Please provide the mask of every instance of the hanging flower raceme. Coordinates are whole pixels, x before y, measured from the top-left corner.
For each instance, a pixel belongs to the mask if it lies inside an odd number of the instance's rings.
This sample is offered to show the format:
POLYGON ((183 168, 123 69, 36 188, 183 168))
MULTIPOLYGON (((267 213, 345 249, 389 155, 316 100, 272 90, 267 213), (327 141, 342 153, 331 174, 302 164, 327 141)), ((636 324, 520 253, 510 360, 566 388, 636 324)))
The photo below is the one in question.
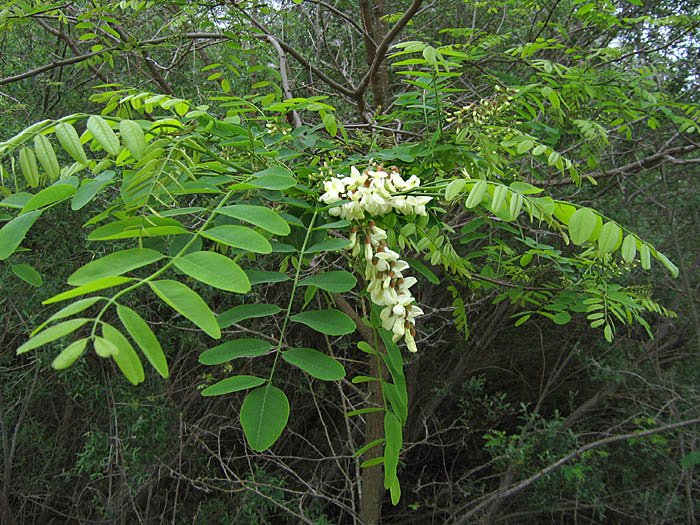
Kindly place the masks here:
MULTIPOLYGON (((355 225, 352 229, 349 248, 353 256, 362 256, 365 262, 365 277, 372 302, 383 307, 380 316, 383 328, 393 333, 393 341, 397 342, 403 337, 410 352, 417 352, 415 337, 415 319, 424 313, 409 290, 418 281, 413 277, 403 275, 409 267, 407 262, 400 259, 399 254, 389 248, 386 242, 387 233, 370 220, 367 227, 360 229, 355 225)), ((349 220, 365 219, 365 212, 372 216, 383 215, 393 210, 406 215, 427 215, 425 205, 433 198, 424 196, 394 195, 398 192, 404 192, 420 186, 420 179, 414 175, 404 181, 396 167, 392 167, 389 174, 380 167, 376 171, 366 170, 362 173, 352 166, 350 177, 334 178, 324 183, 325 192, 319 199, 326 204, 332 204, 341 200, 351 201, 328 210, 330 214, 349 220)))
POLYGON ((366 170, 362 173, 352 166, 350 176, 341 178, 334 177, 324 183, 325 192, 319 199, 328 205, 345 199, 350 202, 330 209, 329 214, 349 220, 359 220, 365 218, 365 212, 372 216, 384 215, 392 211, 407 215, 413 214, 420 215, 427 215, 425 206, 432 198, 427 196, 395 195, 397 193, 405 192, 419 187, 420 179, 413 174, 408 180, 403 180, 397 167, 392 167, 389 173, 380 167, 376 171, 366 170))

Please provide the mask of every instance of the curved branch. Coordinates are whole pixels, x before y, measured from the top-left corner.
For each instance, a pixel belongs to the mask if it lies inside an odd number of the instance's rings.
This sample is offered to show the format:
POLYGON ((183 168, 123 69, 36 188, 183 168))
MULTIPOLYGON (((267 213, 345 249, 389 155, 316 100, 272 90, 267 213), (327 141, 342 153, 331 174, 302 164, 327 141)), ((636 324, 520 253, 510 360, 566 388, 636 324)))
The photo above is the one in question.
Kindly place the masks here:
MULTIPOLYGON (((122 49, 122 46, 113 46, 101 50, 71 57, 66 59, 51 62, 25 72, 14 75, 8 77, 0 78, 0 86, 33 77, 50 70, 68 65, 80 63, 93 57, 108 53, 122 49)), ((215 39, 228 40, 227 36, 216 33, 210 33, 195 32, 179 35, 162 37, 141 41, 135 44, 137 46, 149 46, 158 45, 172 40, 185 39, 195 40, 200 39, 215 39)))
MULTIPOLYGON (((275 48, 278 54, 279 62, 279 67, 282 83, 282 87, 285 99, 293 99, 287 73, 287 63, 285 54, 279 43, 273 36, 269 35, 268 39, 275 48)), ((292 109, 291 116, 295 128, 301 127, 302 123, 297 111, 292 109)))
POLYGON ((606 438, 590 443, 579 448, 531 476, 505 490, 497 492, 472 509, 459 519, 455 525, 465 525, 479 511, 497 499, 508 497, 526 488, 538 480, 574 459, 582 455, 586 451, 608 445, 614 443, 631 439, 639 438, 661 433, 696 424, 700 424, 700 418, 696 418, 677 423, 671 424, 640 432, 635 432, 606 438))
POLYGON ((377 47, 372 65, 363 77, 360 83, 355 90, 354 97, 361 97, 368 87, 369 83, 383 61, 390 45, 398 34, 408 23, 417 12, 424 0, 414 0, 412 4, 400 19, 396 23, 377 47))
MULTIPOLYGON (((673 157, 673 155, 680 155, 692 152, 700 149, 700 145, 690 144, 692 145, 680 146, 659 151, 642 159, 636 160, 620 167, 609 170, 605 170, 599 171, 586 175, 586 178, 598 179, 613 176, 622 175, 626 175, 640 171, 654 168, 665 161, 670 161, 677 164, 684 163, 691 163, 690 159, 686 161, 673 157)), ((559 186, 573 183, 572 179, 567 177, 549 181, 546 186, 559 186)))
POLYGON ((321 0, 304 0, 307 2, 313 3, 325 7, 348 22, 363 38, 368 38, 376 47, 376 43, 372 38, 353 18, 339 10, 333 6, 321 0))

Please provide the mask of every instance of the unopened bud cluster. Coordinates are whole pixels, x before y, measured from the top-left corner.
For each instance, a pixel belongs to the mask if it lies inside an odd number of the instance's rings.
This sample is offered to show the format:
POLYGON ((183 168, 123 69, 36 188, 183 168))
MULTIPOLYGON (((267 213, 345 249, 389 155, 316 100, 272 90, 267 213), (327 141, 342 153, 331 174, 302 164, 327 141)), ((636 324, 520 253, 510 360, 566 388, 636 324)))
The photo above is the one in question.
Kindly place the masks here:
POLYGON ((415 319, 425 312, 417 305, 409 289, 418 281, 413 277, 403 275, 410 265, 399 258, 399 254, 389 248, 386 242, 386 232, 370 220, 363 237, 355 226, 350 238, 351 243, 350 248, 354 256, 363 255, 365 262, 365 279, 369 282, 368 289, 372 302, 379 306, 383 306, 380 316, 383 328, 393 333, 392 341, 397 342, 403 337, 409 351, 416 352, 415 331, 415 319))
POLYGON ((381 166, 376 170, 366 170, 362 173, 354 167, 351 168, 351 176, 340 178, 334 177, 324 183, 324 193, 319 199, 328 205, 345 199, 350 202, 330 209, 329 214, 349 220, 357 220, 365 218, 365 211, 371 216, 385 215, 393 210, 405 215, 426 215, 425 205, 433 198, 425 196, 393 195, 398 192, 403 192, 417 188, 420 184, 420 180, 415 174, 405 181, 401 176, 397 167, 391 167, 388 173, 381 166))
MULTIPOLYGON (((410 267, 408 263, 400 258, 399 254, 388 247, 386 231, 378 227, 373 220, 369 220, 368 226, 353 226, 350 238, 350 249, 353 256, 362 256, 365 262, 365 277, 372 302, 383 308, 380 314, 383 328, 393 333, 393 341, 397 342, 403 338, 409 351, 416 352, 415 331, 415 319, 424 313, 409 290, 418 280, 403 273, 410 267)), ((386 171, 381 166, 374 170, 361 172, 352 166, 350 177, 338 178, 334 177, 324 183, 325 192, 319 199, 328 205, 343 200, 349 200, 345 204, 329 209, 329 214, 349 220, 365 219, 365 212, 372 216, 381 216, 393 211, 408 215, 427 215, 425 206, 433 198, 425 196, 393 195, 398 192, 403 192, 420 187, 420 179, 414 175, 404 181, 397 168, 393 167, 386 171)))
POLYGON ((504 91, 496 84, 495 89, 496 93, 490 97, 482 99, 478 102, 463 106, 446 119, 447 122, 456 122, 459 129, 465 124, 470 124, 479 126, 489 122, 493 122, 497 116, 509 107, 517 90, 508 90, 504 91))

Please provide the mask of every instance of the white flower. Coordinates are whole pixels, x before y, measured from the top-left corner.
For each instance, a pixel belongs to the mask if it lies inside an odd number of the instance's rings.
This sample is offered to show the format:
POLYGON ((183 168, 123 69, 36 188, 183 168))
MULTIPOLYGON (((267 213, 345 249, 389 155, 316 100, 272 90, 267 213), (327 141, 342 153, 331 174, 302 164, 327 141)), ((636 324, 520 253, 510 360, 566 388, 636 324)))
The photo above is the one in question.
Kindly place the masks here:
POLYGON ((371 239, 367 237, 364 242, 364 252, 365 260, 369 262, 371 262, 373 258, 373 253, 371 239))
POLYGON ((406 331, 405 326, 405 321, 402 319, 397 319, 393 326, 392 330, 394 334, 399 336, 400 337, 405 336, 406 331))
POLYGON ((415 324, 415 319, 419 316, 424 315, 423 310, 419 307, 415 305, 409 305, 406 309, 407 313, 406 315, 406 319, 413 324, 415 324))
POLYGON ((386 214, 394 210, 405 215, 427 215, 425 205, 432 199, 431 197, 393 196, 396 191, 407 191, 420 186, 420 179, 414 174, 405 182, 396 167, 391 167, 391 175, 382 168, 375 170, 368 170, 362 173, 353 165, 350 176, 339 178, 334 177, 324 183, 324 192, 320 199, 323 203, 330 204, 345 199, 352 201, 337 208, 330 209, 329 213, 333 216, 337 216, 349 220, 357 220, 365 218, 364 211, 374 216, 386 214))
POLYGON ((417 279, 414 277, 406 277, 400 285, 400 289, 403 291, 404 289, 409 294, 408 289, 417 283, 417 279))
POLYGON ((386 231, 380 228, 375 225, 371 225, 370 230, 370 235, 369 233, 370 238, 373 242, 378 244, 381 241, 387 239, 386 231))
MULTIPOLYGON (((417 306, 409 289, 417 282, 416 278, 402 274, 410 267, 408 263, 400 259, 400 255, 386 246, 387 232, 371 221, 361 236, 356 226, 351 233, 348 248, 355 257, 363 255, 365 262, 365 278, 368 282, 367 290, 373 303, 383 307, 380 316, 383 328, 392 332, 392 341, 397 342, 404 338, 409 351, 416 352, 414 320, 425 312, 417 306)), ((395 195, 393 193, 406 191, 420 187, 420 179, 414 175, 404 181, 396 167, 392 167, 389 173, 381 167, 375 170, 367 170, 363 173, 352 166, 350 176, 341 178, 334 177, 324 183, 324 194, 318 199, 327 204, 332 204, 341 200, 350 201, 329 209, 329 214, 351 221, 363 219, 366 212, 371 216, 385 215, 393 210, 406 215, 427 215, 425 205, 433 199, 427 196, 395 195)))
POLYGON ((417 352, 416 342, 415 341, 414 336, 411 330, 408 330, 404 335, 404 339, 407 345, 408 350, 413 353, 417 352))

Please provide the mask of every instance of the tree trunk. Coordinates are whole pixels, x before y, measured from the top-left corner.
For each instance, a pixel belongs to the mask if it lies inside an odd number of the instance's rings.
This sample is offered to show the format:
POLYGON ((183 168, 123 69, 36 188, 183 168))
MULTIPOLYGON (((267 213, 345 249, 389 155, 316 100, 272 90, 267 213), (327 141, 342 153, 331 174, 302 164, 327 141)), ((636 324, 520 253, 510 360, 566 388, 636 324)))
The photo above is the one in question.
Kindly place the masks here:
MULTIPOLYGON (((386 35, 386 24, 380 19, 386 15, 386 4, 384 0, 360 0, 360 7, 363 24, 366 33, 365 37, 366 59, 368 66, 371 66, 376 57, 377 46, 383 40, 386 35)), ((388 78, 388 69, 384 59, 376 72, 370 80, 371 82, 373 97, 375 106, 382 109, 386 109, 388 99, 390 98, 388 78)))

